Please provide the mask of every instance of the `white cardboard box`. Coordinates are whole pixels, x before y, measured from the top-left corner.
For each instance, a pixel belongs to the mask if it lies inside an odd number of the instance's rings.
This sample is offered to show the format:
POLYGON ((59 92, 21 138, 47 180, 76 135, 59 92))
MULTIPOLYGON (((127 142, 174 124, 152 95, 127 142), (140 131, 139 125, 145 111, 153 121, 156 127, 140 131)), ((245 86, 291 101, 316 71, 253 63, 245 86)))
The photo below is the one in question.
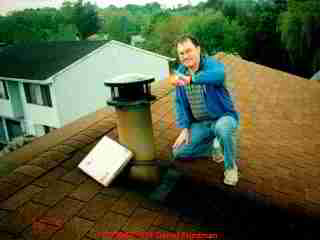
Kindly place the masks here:
POLYGON ((81 162, 78 166, 81 170, 93 178, 104 186, 108 186, 112 181, 121 171, 126 165, 133 156, 133 153, 129 150, 115 141, 106 136, 104 136, 97 144, 81 162))

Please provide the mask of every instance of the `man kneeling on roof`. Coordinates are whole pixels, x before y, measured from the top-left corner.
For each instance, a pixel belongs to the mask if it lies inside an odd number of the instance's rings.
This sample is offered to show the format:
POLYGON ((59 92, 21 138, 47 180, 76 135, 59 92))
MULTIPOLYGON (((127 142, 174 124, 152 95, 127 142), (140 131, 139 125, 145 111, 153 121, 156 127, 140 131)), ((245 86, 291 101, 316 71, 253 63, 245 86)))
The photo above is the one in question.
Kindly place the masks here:
POLYGON ((177 127, 182 128, 181 133, 173 145, 173 154, 174 160, 186 160, 202 156, 212 156, 213 146, 213 140, 217 138, 222 147, 224 158, 220 158, 214 155, 212 159, 218 162, 224 161, 224 183, 233 186, 237 184, 239 176, 236 159, 236 133, 239 126, 239 114, 235 109, 231 96, 225 85, 225 76, 224 65, 212 57, 201 55, 201 47, 197 39, 189 35, 185 35, 176 40, 177 53, 181 64, 178 67, 174 74, 170 76, 169 81, 176 86, 175 91, 176 121, 177 127))

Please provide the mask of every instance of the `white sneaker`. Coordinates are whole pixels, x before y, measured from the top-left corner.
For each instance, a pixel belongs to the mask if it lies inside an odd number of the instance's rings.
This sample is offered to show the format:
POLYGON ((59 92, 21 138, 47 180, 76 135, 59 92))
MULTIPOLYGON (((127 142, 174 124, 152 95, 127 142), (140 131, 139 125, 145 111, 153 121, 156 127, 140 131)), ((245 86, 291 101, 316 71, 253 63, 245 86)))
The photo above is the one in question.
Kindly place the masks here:
POLYGON ((224 183, 227 185, 235 186, 237 184, 239 177, 238 171, 237 167, 233 167, 233 168, 225 170, 224 175, 224 183))

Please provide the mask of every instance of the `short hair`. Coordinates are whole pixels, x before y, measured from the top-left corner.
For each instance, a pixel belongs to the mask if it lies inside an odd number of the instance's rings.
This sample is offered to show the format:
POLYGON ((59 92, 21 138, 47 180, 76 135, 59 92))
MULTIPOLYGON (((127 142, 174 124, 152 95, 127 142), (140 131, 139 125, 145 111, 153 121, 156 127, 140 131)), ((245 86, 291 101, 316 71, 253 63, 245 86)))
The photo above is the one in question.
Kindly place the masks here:
POLYGON ((176 49, 179 43, 180 44, 188 40, 190 40, 196 47, 200 46, 200 43, 198 39, 192 35, 190 34, 185 34, 180 36, 176 39, 175 44, 176 49))

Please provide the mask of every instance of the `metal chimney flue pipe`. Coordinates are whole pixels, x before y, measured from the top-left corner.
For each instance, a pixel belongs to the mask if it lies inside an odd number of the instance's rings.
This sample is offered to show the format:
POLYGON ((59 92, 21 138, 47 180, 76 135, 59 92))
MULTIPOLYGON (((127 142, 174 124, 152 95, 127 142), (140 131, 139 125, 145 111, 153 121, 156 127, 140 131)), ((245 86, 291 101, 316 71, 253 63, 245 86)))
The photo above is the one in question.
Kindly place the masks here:
POLYGON ((111 88, 111 97, 107 102, 108 105, 115 107, 117 118, 117 126, 120 143, 125 146, 130 150, 134 152, 135 158, 131 161, 132 165, 130 168, 129 177, 134 179, 152 183, 158 183, 160 178, 159 168, 155 163, 155 149, 152 124, 152 120, 150 108, 151 101, 155 100, 155 96, 151 95, 150 83, 154 81, 154 78, 150 76, 141 74, 125 74, 104 82, 106 86, 111 88))

